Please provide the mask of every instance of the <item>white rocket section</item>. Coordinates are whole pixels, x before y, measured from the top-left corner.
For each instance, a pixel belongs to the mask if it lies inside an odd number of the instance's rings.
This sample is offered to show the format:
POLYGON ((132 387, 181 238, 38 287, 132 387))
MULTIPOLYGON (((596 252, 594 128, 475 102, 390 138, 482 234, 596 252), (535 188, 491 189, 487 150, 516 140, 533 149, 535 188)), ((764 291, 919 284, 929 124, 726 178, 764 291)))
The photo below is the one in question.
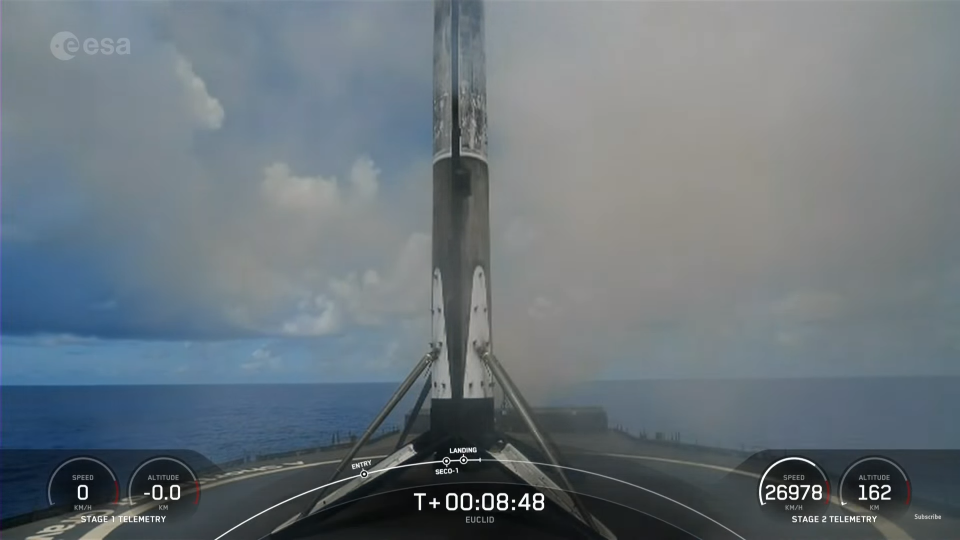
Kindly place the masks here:
POLYGON ((437 351, 437 357, 432 365, 432 398, 448 399, 452 397, 452 390, 450 380, 450 367, 448 357, 448 342, 446 333, 442 277, 439 269, 435 269, 433 273, 432 300, 432 336, 433 346, 437 351))
POLYGON ((491 385, 492 378, 489 372, 477 351, 477 347, 484 348, 488 347, 490 342, 490 317, 487 302, 486 276, 483 268, 479 266, 474 269, 467 344, 465 360, 463 398, 477 398, 494 397, 491 385))

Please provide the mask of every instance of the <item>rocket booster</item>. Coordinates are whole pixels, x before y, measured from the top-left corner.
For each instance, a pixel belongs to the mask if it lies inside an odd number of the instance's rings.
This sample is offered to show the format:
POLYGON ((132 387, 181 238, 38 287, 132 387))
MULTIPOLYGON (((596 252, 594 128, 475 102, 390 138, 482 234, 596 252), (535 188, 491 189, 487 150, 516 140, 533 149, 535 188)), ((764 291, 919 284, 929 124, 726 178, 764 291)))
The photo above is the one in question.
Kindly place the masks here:
POLYGON ((435 411, 446 399, 457 403, 467 399, 491 416, 493 411, 493 379, 476 349, 490 346, 491 332, 489 186, 487 156, 487 130, 484 34, 484 7, 481 0, 435 0, 434 38, 433 189, 432 267, 433 271, 432 307, 433 342, 438 354, 432 368, 432 407, 435 411), (488 406, 475 400, 489 401, 488 406))

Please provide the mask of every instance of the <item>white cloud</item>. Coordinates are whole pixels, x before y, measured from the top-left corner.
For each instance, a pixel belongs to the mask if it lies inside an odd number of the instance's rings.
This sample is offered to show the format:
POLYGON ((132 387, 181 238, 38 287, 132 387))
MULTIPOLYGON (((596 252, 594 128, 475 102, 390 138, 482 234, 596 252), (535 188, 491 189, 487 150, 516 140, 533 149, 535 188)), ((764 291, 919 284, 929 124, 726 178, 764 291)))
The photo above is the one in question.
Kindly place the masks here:
POLYGON ((379 178, 381 171, 376 167, 371 159, 364 157, 356 161, 351 169, 350 180, 359 200, 369 200, 375 198, 378 192, 379 186, 378 178, 379 178))
POLYGON ((375 325, 396 317, 407 317, 420 313, 425 317, 429 314, 429 283, 431 256, 430 236, 420 233, 414 233, 403 244, 396 259, 385 276, 370 268, 360 276, 355 271, 344 278, 332 280, 329 287, 333 295, 341 302, 356 322, 366 325, 375 325))
POLYGON ((211 130, 216 130, 222 128, 225 112, 220 102, 209 94, 205 81, 195 73, 192 65, 188 59, 177 53, 175 61, 175 72, 186 93, 189 105, 194 116, 201 127, 211 130))
POLYGON ((294 175, 289 164, 278 162, 265 168, 261 190, 266 201, 281 211, 299 213, 303 216, 321 219, 339 218, 349 211, 357 212, 367 210, 362 205, 374 200, 378 192, 380 171, 369 157, 362 157, 357 159, 351 169, 348 180, 350 189, 345 193, 336 178, 308 177, 294 175))
POLYGON ((289 165, 282 163, 275 163, 265 169, 262 189, 265 197, 269 202, 278 206, 282 210, 307 211, 327 214, 340 211, 342 206, 339 188, 336 179, 326 179, 319 177, 314 178, 292 176, 289 165))
POLYGON ((282 324, 281 333, 293 336, 322 336, 337 333, 341 329, 342 324, 336 304, 328 299, 322 294, 300 303, 298 307, 299 313, 289 320, 282 324))
POLYGON ((244 371, 255 372, 271 370, 271 371, 280 370, 283 366, 283 362, 282 358, 267 347, 262 347, 255 350, 251 355, 251 360, 242 364, 241 367, 244 371))

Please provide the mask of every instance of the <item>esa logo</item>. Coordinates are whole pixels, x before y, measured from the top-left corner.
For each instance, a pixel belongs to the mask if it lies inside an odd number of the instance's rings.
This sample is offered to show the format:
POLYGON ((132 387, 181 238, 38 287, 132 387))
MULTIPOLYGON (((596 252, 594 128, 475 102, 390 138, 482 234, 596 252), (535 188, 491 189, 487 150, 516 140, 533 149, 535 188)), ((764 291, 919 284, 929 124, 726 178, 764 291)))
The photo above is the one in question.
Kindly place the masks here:
POLYGON ((85 38, 82 43, 72 32, 63 31, 54 35, 50 43, 50 50, 54 57, 62 61, 67 61, 74 58, 81 51, 88 55, 111 55, 115 54, 126 55, 130 54, 130 40, 126 38, 120 38, 116 40, 109 38, 98 39, 92 38, 85 38))

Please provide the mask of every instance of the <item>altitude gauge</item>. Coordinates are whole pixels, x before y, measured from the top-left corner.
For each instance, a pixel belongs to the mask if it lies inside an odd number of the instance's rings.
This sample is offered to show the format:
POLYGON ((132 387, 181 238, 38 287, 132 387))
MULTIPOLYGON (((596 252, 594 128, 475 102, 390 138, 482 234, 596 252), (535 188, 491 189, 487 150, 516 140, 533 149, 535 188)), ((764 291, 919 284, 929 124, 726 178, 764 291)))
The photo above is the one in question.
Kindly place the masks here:
POLYGON ((190 467, 176 458, 162 456, 150 459, 139 466, 131 475, 128 492, 129 501, 132 506, 149 505, 155 507, 154 514, 168 516, 167 522, 190 516, 195 512, 200 500, 200 485, 196 476, 190 467))
POLYGON ((869 456, 856 461, 848 467, 840 481, 840 502, 843 507, 854 505, 874 514, 880 515, 889 519, 896 519, 902 516, 909 507, 911 496, 910 482, 904 470, 892 460, 878 456, 869 456))
POLYGON ((119 485, 113 472, 106 464, 96 458, 82 456, 70 459, 60 465, 51 475, 47 488, 48 501, 51 506, 66 507, 71 507, 73 511, 85 511, 92 510, 94 506, 112 502, 119 502, 119 485))
POLYGON ((758 490, 759 504, 764 512, 779 520, 792 520, 792 516, 810 516, 826 514, 830 501, 830 484, 827 476, 819 465, 807 458, 795 456, 782 458, 768 467, 760 479, 758 490))

